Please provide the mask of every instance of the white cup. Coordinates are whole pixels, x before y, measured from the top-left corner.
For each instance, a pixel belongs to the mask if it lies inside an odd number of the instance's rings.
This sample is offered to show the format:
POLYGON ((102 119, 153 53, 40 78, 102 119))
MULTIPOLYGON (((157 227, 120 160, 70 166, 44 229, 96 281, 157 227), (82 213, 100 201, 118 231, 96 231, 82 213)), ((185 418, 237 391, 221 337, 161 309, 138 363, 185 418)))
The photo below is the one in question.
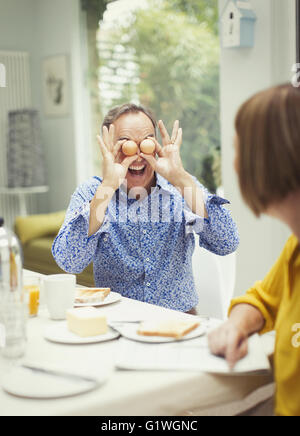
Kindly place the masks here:
POLYGON ((44 288, 46 303, 50 316, 51 320, 61 320, 66 319, 66 310, 72 308, 74 304, 76 289, 76 276, 69 274, 57 274, 55 275, 49 275, 44 278, 44 288))

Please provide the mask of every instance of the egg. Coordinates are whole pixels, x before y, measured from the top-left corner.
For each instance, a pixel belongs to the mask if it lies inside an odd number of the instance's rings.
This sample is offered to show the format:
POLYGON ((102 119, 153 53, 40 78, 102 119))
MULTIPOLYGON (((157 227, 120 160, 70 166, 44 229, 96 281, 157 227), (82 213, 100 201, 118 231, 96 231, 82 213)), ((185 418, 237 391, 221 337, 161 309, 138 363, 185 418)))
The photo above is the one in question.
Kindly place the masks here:
POLYGON ((138 148, 137 144, 133 141, 128 140, 122 145, 122 149, 123 153, 127 156, 132 156, 136 154, 138 150, 138 148))
POLYGON ((155 143, 150 139, 146 139, 141 142, 140 147, 141 151, 146 154, 153 154, 153 153, 155 150, 155 143))

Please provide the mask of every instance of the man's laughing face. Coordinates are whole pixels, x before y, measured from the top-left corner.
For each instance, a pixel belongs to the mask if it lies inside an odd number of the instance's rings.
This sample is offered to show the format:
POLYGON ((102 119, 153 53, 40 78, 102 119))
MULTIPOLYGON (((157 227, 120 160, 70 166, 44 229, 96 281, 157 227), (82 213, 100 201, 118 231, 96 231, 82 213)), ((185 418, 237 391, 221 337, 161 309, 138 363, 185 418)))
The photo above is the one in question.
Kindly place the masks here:
MULTIPOLYGON (((126 177, 128 191, 134 188, 143 188, 150 192, 151 187, 155 185, 155 173, 151 166, 145 159, 140 156, 140 143, 145 139, 151 137, 155 137, 155 129, 150 118, 142 112, 138 112, 134 113, 128 113, 124 114, 114 121, 115 131, 115 142, 120 141, 129 140, 133 141, 138 145, 137 158, 129 167, 126 177)), ((126 157, 121 148, 121 150, 117 158, 119 162, 122 162, 126 157)))

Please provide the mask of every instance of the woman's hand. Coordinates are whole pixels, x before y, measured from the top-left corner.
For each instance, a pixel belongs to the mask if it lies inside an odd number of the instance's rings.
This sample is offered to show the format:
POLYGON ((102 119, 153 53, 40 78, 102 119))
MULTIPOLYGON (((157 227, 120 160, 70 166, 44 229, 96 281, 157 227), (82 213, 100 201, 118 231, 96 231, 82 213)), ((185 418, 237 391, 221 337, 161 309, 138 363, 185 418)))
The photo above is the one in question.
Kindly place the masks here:
POLYGON ((232 369, 238 360, 246 356, 248 352, 248 347, 247 343, 248 337, 247 333, 240 327, 230 320, 229 320, 217 329, 213 331, 208 334, 208 341, 211 352, 216 355, 220 356, 225 357, 229 365, 230 369, 232 369))
POLYGON ((121 148, 125 141, 119 141, 114 145, 114 125, 111 123, 109 131, 105 125, 103 128, 103 138, 97 136, 98 141, 103 158, 102 166, 103 174, 103 180, 102 185, 110 187, 117 190, 124 180, 126 176, 129 167, 138 157, 138 155, 127 157, 120 162, 120 152, 121 148))
POLYGON ((159 121, 158 125, 160 130, 163 146, 160 145, 156 139, 151 137, 155 142, 158 159, 157 159, 152 155, 141 153, 142 157, 149 162, 153 169, 175 186, 178 181, 185 173, 185 172, 180 155, 180 149, 182 142, 182 130, 179 126, 179 121, 175 121, 171 137, 171 139, 162 121, 159 121))

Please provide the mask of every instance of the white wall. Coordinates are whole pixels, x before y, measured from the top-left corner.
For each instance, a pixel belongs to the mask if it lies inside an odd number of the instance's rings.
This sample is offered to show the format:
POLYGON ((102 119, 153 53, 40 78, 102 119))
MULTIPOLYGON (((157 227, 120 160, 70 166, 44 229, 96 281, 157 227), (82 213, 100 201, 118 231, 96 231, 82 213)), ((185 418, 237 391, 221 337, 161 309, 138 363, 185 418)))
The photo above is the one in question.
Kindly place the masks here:
POLYGON ((34 42, 32 27, 34 23, 32 14, 33 6, 35 0, 0 0, 0 45, 1 49, 14 50, 23 50, 32 49, 34 42))
POLYGON ((35 0, 0 0, 0 50, 9 51, 26 51, 30 53, 31 57, 31 79, 34 84, 36 80, 36 72, 34 66, 36 62, 35 45, 36 44, 33 32, 34 22, 34 17, 32 12, 34 9, 34 4, 35 0))
MULTIPOLYGON (((242 102, 257 91, 281 82, 290 81, 292 64, 295 63, 295 0, 250 0, 257 15, 255 48, 247 49, 221 49, 221 116, 222 158, 223 182, 226 196, 232 202, 231 209, 239 227, 241 242, 237 254, 237 277, 235 294, 240 295, 257 280, 263 278, 278 256, 289 234, 289 230, 284 225, 267 217, 256 219, 244 204, 240 194, 232 163, 234 158, 233 144, 235 115, 242 102)), ((222 11, 228 0, 219 0, 219 10, 222 11)))
POLYGON ((38 38, 36 50, 39 58, 37 68, 40 72, 43 58, 60 54, 64 54, 68 56, 70 80, 69 84, 71 100, 70 105, 70 113, 64 117, 49 118, 44 115, 41 76, 37 87, 37 97, 42 116, 42 124, 49 174, 50 191, 49 200, 49 210, 57 210, 66 208, 69 202, 70 196, 81 181, 87 177, 88 167, 88 161, 83 158, 85 152, 85 134, 86 120, 84 115, 86 112, 83 97, 84 90, 83 67, 81 52, 80 5, 79 0, 35 0, 35 8, 36 34, 38 38))
POLYGON ((50 190, 46 196, 39 198, 40 212, 60 210, 67 207, 71 195, 78 184, 91 175, 91 159, 88 152, 90 140, 89 136, 88 101, 88 93, 85 86, 84 75, 87 71, 87 60, 84 56, 83 49, 84 43, 81 30, 82 20, 80 8, 80 0, 0 0, 0 50, 25 50, 29 52, 31 57, 31 69, 33 104, 40 112, 42 132, 50 190), (61 54, 67 55, 69 61, 70 89, 70 112, 67 116, 51 118, 44 115, 44 110, 42 88, 42 61, 45 57, 61 54))

